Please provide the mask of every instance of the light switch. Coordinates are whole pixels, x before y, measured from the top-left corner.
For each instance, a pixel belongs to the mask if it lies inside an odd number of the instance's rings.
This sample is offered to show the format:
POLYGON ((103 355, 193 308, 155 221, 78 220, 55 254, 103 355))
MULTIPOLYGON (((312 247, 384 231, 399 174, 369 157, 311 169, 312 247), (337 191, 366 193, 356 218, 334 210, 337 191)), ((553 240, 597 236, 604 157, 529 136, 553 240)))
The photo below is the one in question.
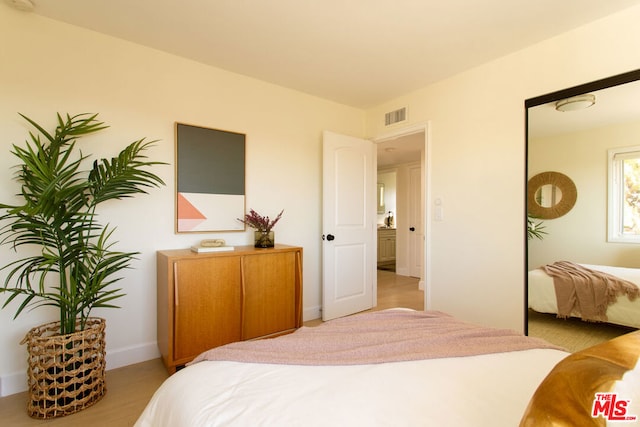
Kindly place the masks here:
POLYGON ((442 221, 443 219, 443 210, 442 206, 436 206, 435 209, 435 220, 438 221, 442 221))

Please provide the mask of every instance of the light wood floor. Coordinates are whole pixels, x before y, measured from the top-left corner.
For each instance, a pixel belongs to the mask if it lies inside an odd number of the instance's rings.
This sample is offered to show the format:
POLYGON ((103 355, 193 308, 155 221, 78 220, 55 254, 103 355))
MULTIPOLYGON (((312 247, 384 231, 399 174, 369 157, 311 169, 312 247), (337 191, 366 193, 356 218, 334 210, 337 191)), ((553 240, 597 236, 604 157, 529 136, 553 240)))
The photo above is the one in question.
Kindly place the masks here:
POLYGON ((20 393, 0 398, 0 425, 15 427, 43 426, 86 427, 128 427, 133 425, 155 391, 168 376, 160 359, 153 360, 108 371, 106 375, 107 392, 101 400, 94 405, 84 410, 68 416, 49 420, 39 420, 30 418, 26 413, 27 393, 20 393))
MULTIPOLYGON (((155 391, 168 376, 160 359, 153 360, 108 371, 106 375, 107 392, 103 398, 93 406, 69 416, 48 420, 38 420, 30 418, 26 411, 27 393, 20 393, 0 398, 0 426, 23 427, 40 426, 63 427, 128 427, 133 425, 155 391)), ((394 272, 379 271, 378 282, 378 305, 375 310, 397 307, 405 307, 423 311, 424 303, 423 291, 418 290, 418 280, 413 278, 398 276, 394 272)), ((305 326, 314 326, 323 322, 319 320, 306 322, 305 326)))
MULTIPOLYGON (((366 311, 377 311, 386 309, 399 307, 410 308, 416 310, 424 310, 424 292, 418 289, 418 279, 410 277, 397 275, 393 272, 389 271, 378 270, 378 281, 377 306, 372 309, 366 311)), ((316 326, 322 323, 321 319, 304 322, 305 326, 316 326)))

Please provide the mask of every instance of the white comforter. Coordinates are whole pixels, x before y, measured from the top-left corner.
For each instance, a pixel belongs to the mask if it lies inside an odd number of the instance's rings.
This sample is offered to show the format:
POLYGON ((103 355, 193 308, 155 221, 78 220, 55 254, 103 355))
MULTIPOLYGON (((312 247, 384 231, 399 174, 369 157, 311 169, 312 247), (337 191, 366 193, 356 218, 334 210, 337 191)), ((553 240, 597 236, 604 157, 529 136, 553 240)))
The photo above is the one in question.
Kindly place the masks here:
MULTIPOLYGON (((537 269, 528 271, 528 300, 529 308, 541 313, 557 313, 557 303, 553 278, 540 269, 537 269)), ((608 322, 614 324, 633 327, 640 328, 640 297, 631 302, 627 296, 619 296, 615 304, 610 305, 607 311, 608 322)), ((579 264, 585 267, 595 270, 604 272, 629 281, 640 286, 640 269, 584 264, 579 264)))
POLYGON ((539 384, 556 363, 568 354, 562 351, 546 348, 475 356, 351 366, 307 366, 205 361, 188 367, 171 376, 158 390, 135 425, 141 427, 251 426, 403 426, 510 427, 517 426, 530 398, 539 384))

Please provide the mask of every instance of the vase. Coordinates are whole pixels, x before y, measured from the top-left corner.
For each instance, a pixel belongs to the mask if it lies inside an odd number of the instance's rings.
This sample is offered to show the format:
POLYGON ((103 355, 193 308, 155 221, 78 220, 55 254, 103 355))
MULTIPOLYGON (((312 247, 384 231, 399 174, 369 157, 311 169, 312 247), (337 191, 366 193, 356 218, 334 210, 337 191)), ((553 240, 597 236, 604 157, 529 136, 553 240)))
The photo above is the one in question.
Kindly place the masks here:
POLYGON ((29 394, 27 408, 28 415, 33 418, 46 419, 70 415, 94 404, 101 399, 106 391, 105 380, 105 320, 100 318, 88 318, 84 330, 59 336, 60 322, 55 322, 31 329, 22 342, 27 345, 28 359, 27 381, 29 394))
POLYGON ((274 232, 272 231, 267 232, 265 231, 254 231, 255 245, 256 248, 269 248, 274 247, 275 243, 274 232))

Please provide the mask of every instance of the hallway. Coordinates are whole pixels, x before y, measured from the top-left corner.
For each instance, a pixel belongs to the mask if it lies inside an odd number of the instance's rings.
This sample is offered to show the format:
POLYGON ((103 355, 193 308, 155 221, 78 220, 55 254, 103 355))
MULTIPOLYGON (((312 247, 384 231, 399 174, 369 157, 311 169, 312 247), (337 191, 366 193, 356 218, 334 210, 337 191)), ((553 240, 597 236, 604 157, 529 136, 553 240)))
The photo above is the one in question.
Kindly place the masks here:
POLYGON ((409 308, 422 311, 424 308, 424 292, 418 288, 419 279, 411 277, 398 275, 393 272, 382 270, 377 270, 378 284, 378 305, 372 311, 382 310, 390 308, 399 307, 409 308))

